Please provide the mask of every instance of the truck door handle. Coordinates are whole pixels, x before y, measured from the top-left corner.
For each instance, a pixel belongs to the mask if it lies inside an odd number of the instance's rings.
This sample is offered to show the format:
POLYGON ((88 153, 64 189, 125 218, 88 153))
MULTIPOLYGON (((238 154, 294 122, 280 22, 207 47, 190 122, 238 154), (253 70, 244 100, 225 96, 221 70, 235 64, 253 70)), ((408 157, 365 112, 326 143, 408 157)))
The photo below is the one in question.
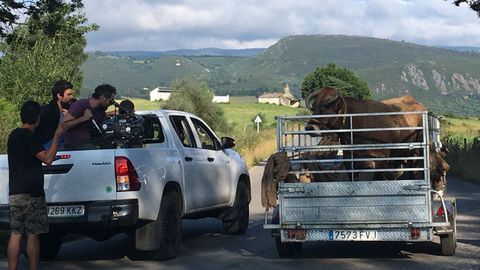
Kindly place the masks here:
POLYGON ((185 159, 187 161, 191 161, 194 159, 192 157, 186 156, 185 159))
POLYGON ((61 164, 59 165, 48 165, 42 166, 42 170, 44 174, 65 174, 69 172, 73 166, 73 164, 61 164))
POLYGON ((209 157, 206 159, 210 162, 213 162, 214 160, 214 158, 210 157, 209 157))

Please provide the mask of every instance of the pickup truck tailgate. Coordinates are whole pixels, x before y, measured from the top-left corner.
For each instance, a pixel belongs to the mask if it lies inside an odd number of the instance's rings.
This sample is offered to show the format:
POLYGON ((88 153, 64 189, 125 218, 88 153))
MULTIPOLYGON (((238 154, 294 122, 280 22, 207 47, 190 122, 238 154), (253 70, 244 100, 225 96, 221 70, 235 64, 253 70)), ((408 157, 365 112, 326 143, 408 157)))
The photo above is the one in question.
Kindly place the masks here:
POLYGON ((59 152, 57 155, 58 159, 49 166, 44 166, 45 181, 44 186, 47 203, 109 200, 116 200, 116 187, 114 165, 115 149, 105 149, 101 151, 95 151, 93 156, 93 151, 73 151, 59 152))

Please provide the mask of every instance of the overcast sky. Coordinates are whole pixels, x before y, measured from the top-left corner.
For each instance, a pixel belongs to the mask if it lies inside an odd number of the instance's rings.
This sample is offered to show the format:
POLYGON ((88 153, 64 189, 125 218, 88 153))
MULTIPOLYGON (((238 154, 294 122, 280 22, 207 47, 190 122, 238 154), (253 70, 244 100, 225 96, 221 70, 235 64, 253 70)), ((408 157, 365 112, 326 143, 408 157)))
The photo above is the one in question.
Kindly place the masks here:
POLYGON ((480 46, 480 18, 466 6, 455 7, 450 0, 272 0, 95 0, 84 0, 86 15, 90 22, 100 25, 100 30, 87 35, 87 50, 152 50, 157 51, 179 49, 194 49, 211 47, 232 49, 251 48, 267 48, 285 36, 303 34, 339 34, 365 36, 400 40, 427 45, 445 45, 480 46))

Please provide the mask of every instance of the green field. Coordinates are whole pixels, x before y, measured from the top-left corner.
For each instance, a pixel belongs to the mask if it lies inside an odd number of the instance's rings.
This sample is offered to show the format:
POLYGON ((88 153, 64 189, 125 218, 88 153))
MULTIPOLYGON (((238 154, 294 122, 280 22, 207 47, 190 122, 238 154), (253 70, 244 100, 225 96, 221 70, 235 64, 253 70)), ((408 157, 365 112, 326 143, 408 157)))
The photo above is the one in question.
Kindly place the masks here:
POLYGON ((242 127, 246 125, 254 125, 253 121, 258 114, 262 119, 261 128, 271 128, 275 127, 275 116, 280 115, 295 115, 299 113, 300 109, 270 104, 248 103, 240 103, 236 104, 221 104, 220 106, 222 107, 229 122, 233 124, 238 124, 242 127))
MULTIPOLYGON (((277 115, 295 115, 299 113, 301 109, 289 107, 270 104, 263 104, 255 103, 255 97, 238 97, 232 98, 232 102, 228 104, 218 104, 224 111, 226 117, 229 123, 236 126, 238 125, 242 127, 246 125, 253 125, 253 119, 258 115, 260 115, 262 119, 261 128, 267 128, 274 127, 275 119, 273 118, 277 115)), ((143 99, 135 98, 129 98, 135 105, 136 111, 145 110, 153 110, 160 109, 162 102, 154 102, 143 99)), ((117 100, 118 103, 121 100, 117 100)))
POLYGON ((446 120, 442 124, 442 136, 458 136, 470 138, 480 136, 480 118, 453 118, 447 117, 446 120))

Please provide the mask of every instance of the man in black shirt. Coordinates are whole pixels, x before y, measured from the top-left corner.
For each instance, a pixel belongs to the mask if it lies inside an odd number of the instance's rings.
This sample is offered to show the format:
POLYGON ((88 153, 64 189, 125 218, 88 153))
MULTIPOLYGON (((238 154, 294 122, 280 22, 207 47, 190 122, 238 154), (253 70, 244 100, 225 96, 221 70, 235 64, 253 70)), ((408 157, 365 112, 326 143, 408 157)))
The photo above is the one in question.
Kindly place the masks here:
MULTIPOLYGON (((52 91, 52 100, 47 104, 42 107, 42 111, 40 117, 40 124, 35 131, 35 136, 44 147, 48 149, 54 134, 59 124, 59 123, 63 121, 63 116, 62 109, 67 108, 73 99, 74 92, 73 85, 69 82, 65 80, 60 80, 55 82, 52 91)), ((63 149, 63 141, 61 137, 60 140, 59 150, 63 149)))
POLYGON ((22 122, 22 126, 12 131, 9 136, 7 146, 9 170, 9 185, 10 219, 11 233, 8 245, 8 261, 9 269, 16 269, 18 262, 21 238, 23 233, 27 233, 27 247, 26 247, 30 269, 37 269, 39 260, 39 234, 48 232, 47 208, 45 200, 44 189, 44 178, 42 170, 42 163, 51 164, 54 160, 56 154, 58 141, 64 130, 63 125, 59 125, 54 133, 51 146, 46 151, 43 147, 34 137, 34 130, 38 127, 41 108, 38 103, 32 101, 28 101, 23 104, 20 114, 22 122))

